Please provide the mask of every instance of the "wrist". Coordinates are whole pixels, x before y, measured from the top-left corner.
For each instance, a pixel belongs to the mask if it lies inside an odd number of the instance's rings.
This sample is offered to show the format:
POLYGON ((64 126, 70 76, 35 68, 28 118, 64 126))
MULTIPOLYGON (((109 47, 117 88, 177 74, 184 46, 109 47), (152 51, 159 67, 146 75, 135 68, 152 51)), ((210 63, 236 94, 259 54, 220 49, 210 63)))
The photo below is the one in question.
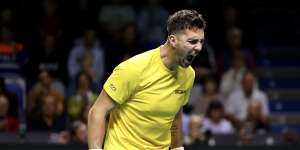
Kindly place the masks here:
POLYGON ((91 150, 104 150, 102 149, 88 149, 91 150))
POLYGON ((173 148, 170 150, 184 150, 184 147, 178 147, 177 148, 173 148))

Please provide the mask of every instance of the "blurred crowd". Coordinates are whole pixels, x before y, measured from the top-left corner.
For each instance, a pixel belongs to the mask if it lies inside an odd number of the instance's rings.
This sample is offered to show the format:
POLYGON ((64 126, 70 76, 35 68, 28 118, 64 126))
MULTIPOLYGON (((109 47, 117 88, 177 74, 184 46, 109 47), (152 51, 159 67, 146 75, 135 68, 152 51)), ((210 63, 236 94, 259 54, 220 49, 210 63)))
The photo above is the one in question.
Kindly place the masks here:
POLYGON ((0 21, 0 67, 1 71, 0 86, 0 131, 15 132, 19 131, 18 119, 20 118, 18 99, 16 94, 6 89, 5 80, 13 75, 23 78, 26 82, 26 99, 25 108, 26 128, 27 132, 36 131, 52 132, 50 142, 62 144, 71 143, 87 144, 87 117, 88 111, 102 88, 103 83, 116 65, 134 55, 156 47, 163 43, 166 37, 166 22, 168 15, 181 8, 190 8, 198 10, 208 22, 205 45, 202 51, 193 64, 196 74, 196 78, 189 102, 184 108, 183 124, 184 144, 192 144, 198 142, 208 142, 210 137, 215 134, 235 134, 239 135, 243 143, 251 143, 251 138, 256 134, 267 134, 271 132, 269 115, 268 98, 264 91, 260 90, 255 72, 257 55, 254 31, 249 22, 245 21, 244 11, 237 8, 236 3, 230 3, 226 0, 217 2, 205 0, 200 2, 191 0, 186 2, 171 1, 153 0, 139 1, 129 0, 125 1, 117 0, 98 1, 94 0, 68 0, 64 1, 52 0, 34 0, 33 2, 12 0, 1 2, 0 21), (216 10, 208 7, 215 6, 216 10))

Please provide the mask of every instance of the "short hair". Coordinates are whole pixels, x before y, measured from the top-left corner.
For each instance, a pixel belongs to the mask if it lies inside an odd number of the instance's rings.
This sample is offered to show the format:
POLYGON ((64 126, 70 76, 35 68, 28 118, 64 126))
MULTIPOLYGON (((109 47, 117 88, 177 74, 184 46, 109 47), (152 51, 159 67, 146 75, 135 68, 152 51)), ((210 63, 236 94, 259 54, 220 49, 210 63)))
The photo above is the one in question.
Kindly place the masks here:
POLYGON ((169 16, 169 17, 167 21, 167 29, 168 35, 182 30, 195 28, 204 29, 206 28, 206 22, 202 16, 201 14, 194 10, 180 10, 169 16))

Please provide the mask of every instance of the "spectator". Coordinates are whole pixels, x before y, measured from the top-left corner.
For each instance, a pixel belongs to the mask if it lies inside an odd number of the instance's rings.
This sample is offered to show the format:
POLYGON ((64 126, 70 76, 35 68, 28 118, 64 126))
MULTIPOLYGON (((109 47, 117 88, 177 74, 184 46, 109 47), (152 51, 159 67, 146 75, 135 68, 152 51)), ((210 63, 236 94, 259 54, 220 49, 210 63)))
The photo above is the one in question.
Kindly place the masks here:
POLYGON ((247 116, 247 110, 248 106, 251 101, 259 101, 261 104, 263 117, 267 117, 269 115, 268 100, 267 96, 263 91, 259 90, 256 84, 256 79, 253 73, 249 72, 245 72, 242 79, 241 83, 242 85, 241 89, 239 89, 230 94, 228 98, 226 108, 226 112, 228 113, 228 117, 234 122, 237 127, 239 127, 241 122, 246 120, 247 116))
MULTIPOLYGON (((123 59, 124 57, 125 59, 135 55, 138 54, 141 50, 142 49, 140 44, 136 25, 133 23, 129 23, 131 24, 126 25, 122 31, 121 39, 120 44, 120 50, 122 50, 125 55, 123 55, 123 59)), ((119 53, 122 54, 122 53, 123 52, 119 53)))
POLYGON ((72 85, 72 83, 75 83, 75 78, 80 72, 84 72, 88 74, 92 79, 93 83, 94 86, 98 86, 96 88, 97 92, 99 89, 99 85, 101 85, 101 81, 104 75, 105 68, 104 52, 96 38, 96 34, 94 30, 86 30, 83 39, 79 40, 71 51, 68 60, 68 69, 70 81, 71 85, 70 86, 71 90, 69 94, 73 94, 75 91, 75 85, 72 85))
POLYGON ((53 76, 58 78, 61 79, 59 80, 64 79, 66 71, 65 72, 66 66, 64 65, 66 60, 65 59, 65 58, 61 56, 65 54, 63 53, 62 53, 59 46, 58 45, 56 36, 52 35, 45 35, 41 43, 41 45, 38 49, 38 51, 34 53, 32 58, 33 64, 31 65, 35 66, 36 69, 34 69, 38 71, 41 70, 46 70, 50 71, 53 76))
POLYGON ((231 27, 233 28, 229 28, 226 33, 226 47, 227 47, 218 57, 217 55, 219 73, 222 73, 229 68, 230 65, 233 58, 239 57, 243 57, 245 61, 245 67, 251 70, 255 69, 255 60, 254 56, 250 50, 249 48, 245 48, 243 44, 243 34, 241 29, 237 27, 231 27))
POLYGON ((225 116, 223 106, 221 102, 217 101, 211 101, 208 107, 206 116, 203 121, 203 125, 202 130, 205 132, 209 132, 213 134, 232 134, 234 131, 232 124, 228 120, 224 118, 225 116))
POLYGON ((9 91, 7 89, 4 78, 0 76, 0 95, 2 95, 8 99, 9 103, 9 115, 14 117, 17 118, 18 118, 18 98, 16 94, 9 91))
POLYGON ((222 77, 220 87, 220 91, 222 95, 223 98, 224 96, 224 99, 227 99, 228 95, 229 95, 234 91, 241 88, 241 83, 242 77, 246 70, 246 68, 244 60, 242 56, 240 57, 235 57, 232 62, 232 64, 228 71, 225 72, 222 77))
POLYGON ((193 114, 189 117, 188 126, 188 130, 186 134, 184 134, 184 144, 189 145, 196 143, 198 143, 205 142, 206 138, 202 131, 201 130, 203 122, 203 120, 202 116, 194 114, 193 114))
POLYGON ((39 131, 45 131, 56 132, 61 131, 65 129, 65 122, 60 111, 60 107, 63 107, 60 102, 63 101, 54 93, 56 92, 52 92, 41 95, 39 98, 41 99, 39 104, 38 107, 37 113, 37 117, 33 118, 32 117, 29 123, 29 128, 30 130, 39 131))
POLYGON ((74 120, 81 119, 82 113, 84 113, 84 111, 83 111, 87 105, 91 105, 96 100, 97 96, 97 95, 92 92, 91 88, 91 84, 92 82, 90 77, 86 73, 82 72, 81 74, 80 72, 77 82, 77 91, 76 95, 71 96, 68 102, 68 113, 71 119, 74 120))
POLYGON ((295 145, 299 144, 300 140, 299 134, 297 134, 294 130, 290 129, 287 129, 287 130, 283 132, 281 136, 281 141, 282 139, 283 144, 294 145, 295 145))
POLYGON ((194 106, 193 113, 200 115, 204 115, 207 111, 207 109, 209 105, 212 101, 219 100, 221 100, 220 96, 219 96, 217 88, 217 84, 215 80, 211 78, 207 78, 204 83, 203 91, 203 95, 200 97, 198 99, 194 106))
POLYGON ((80 144, 87 144, 87 125, 84 123, 80 121, 75 121, 72 126, 72 139, 73 143, 80 144))
POLYGON ((1 94, 0 95, 0 132, 3 131, 12 132, 16 132, 18 128, 18 123, 17 119, 9 114, 9 101, 7 97, 5 95, 1 94))
MULTIPOLYGON (((58 99, 63 100, 59 102, 61 105, 61 107, 64 103, 64 98, 65 94, 64 85, 59 81, 55 79, 51 76, 47 70, 42 70, 39 75, 38 77, 38 81, 34 84, 29 94, 27 102, 27 109, 29 116, 31 116, 35 113, 38 108, 37 104, 41 103, 39 101, 40 94, 41 95, 43 95, 52 92, 57 93, 55 94, 59 97, 62 97, 58 99)), ((62 107, 59 108, 60 112, 61 113, 62 113, 64 108, 62 107)))

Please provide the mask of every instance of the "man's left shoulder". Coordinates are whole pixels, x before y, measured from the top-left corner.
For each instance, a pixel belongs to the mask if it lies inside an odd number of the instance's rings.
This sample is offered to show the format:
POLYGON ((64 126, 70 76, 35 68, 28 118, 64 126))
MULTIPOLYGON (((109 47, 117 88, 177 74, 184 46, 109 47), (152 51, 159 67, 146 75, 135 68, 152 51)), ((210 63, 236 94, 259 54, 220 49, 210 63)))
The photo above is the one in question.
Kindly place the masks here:
POLYGON ((259 99, 263 100, 267 100, 267 98, 268 98, 266 93, 264 91, 257 89, 256 88, 255 93, 256 97, 259 99))

